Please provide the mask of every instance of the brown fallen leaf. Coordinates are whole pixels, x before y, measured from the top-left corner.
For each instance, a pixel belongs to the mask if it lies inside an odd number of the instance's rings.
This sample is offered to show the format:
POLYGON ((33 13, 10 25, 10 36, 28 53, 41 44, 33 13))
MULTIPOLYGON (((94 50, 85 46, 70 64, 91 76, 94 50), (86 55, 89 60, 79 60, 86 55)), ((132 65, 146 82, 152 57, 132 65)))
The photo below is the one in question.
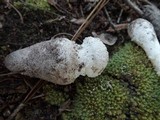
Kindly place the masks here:
POLYGON ((124 24, 120 24, 114 25, 114 26, 115 30, 114 29, 111 27, 110 27, 105 31, 110 32, 115 32, 116 29, 116 31, 118 31, 122 30, 127 29, 128 23, 122 23, 124 24))

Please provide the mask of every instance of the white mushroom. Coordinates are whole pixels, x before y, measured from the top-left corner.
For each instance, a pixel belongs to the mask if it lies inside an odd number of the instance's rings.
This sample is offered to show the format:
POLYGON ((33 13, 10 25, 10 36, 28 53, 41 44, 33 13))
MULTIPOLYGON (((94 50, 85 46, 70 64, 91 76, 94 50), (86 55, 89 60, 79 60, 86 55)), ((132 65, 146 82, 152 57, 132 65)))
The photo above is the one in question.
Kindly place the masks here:
POLYGON ((101 74, 105 67, 106 67, 109 57, 108 59, 108 54, 106 46, 103 44, 99 38, 98 38, 89 37, 85 38, 82 45, 78 45, 73 41, 71 41, 66 38, 60 38, 52 39, 48 41, 41 42, 26 48, 18 50, 9 54, 5 59, 5 64, 8 69, 15 72, 20 71, 21 73, 22 74, 43 79, 59 85, 64 85, 72 83, 79 75, 83 75, 84 76, 86 75, 90 77, 95 77, 101 74))
POLYGON ((131 38, 131 40, 135 42, 137 44, 143 48, 146 53, 148 57, 152 63, 158 75, 160 75, 160 45, 158 41, 157 37, 152 24, 148 21, 144 19, 138 18, 140 19, 137 19, 130 23, 128 27, 128 33, 131 38))

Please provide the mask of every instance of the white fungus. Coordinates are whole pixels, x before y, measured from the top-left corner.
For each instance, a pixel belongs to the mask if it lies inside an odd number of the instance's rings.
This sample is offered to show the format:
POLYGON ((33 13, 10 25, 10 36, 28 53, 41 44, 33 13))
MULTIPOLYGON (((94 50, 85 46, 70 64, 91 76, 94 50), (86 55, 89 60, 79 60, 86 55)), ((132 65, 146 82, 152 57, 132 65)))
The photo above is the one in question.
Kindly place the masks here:
POLYGON ((83 76, 87 75, 89 77, 95 77, 101 74, 104 69, 106 66, 109 58, 106 46, 103 44, 99 38, 88 37, 83 40, 83 42, 80 46, 73 41, 68 40, 70 39, 64 38, 60 38, 52 39, 48 41, 41 42, 26 48, 18 50, 9 54, 5 59, 5 66, 11 71, 17 72, 21 72, 21 74, 27 75, 31 77, 35 77, 43 79, 59 85, 64 85, 72 83, 79 75, 83 75, 83 76))
POLYGON ((152 24, 148 21, 144 19, 138 18, 140 19, 137 19, 130 23, 128 27, 128 33, 131 38, 131 40, 143 48, 146 53, 148 57, 152 63, 158 75, 160 75, 160 45, 158 41, 157 37, 152 24))

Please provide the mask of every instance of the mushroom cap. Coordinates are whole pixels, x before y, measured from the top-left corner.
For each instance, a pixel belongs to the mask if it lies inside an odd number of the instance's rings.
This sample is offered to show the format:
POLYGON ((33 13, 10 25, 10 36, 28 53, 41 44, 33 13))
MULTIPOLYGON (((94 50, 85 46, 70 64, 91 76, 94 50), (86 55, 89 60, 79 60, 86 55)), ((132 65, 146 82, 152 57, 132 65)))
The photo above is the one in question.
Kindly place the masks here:
POLYGON ((153 26, 150 22, 144 19, 140 18, 139 18, 135 20, 130 23, 128 27, 128 33, 131 38, 131 40, 138 44, 140 46, 146 51, 147 49, 147 52, 146 52, 149 58, 153 58, 157 56, 158 54, 159 56, 159 43, 153 26), (149 53, 151 54, 148 54, 149 53))
POLYGON ((107 64, 109 59, 109 55, 106 47, 103 43, 99 38, 91 37, 87 37, 83 40, 83 44, 81 45, 83 49, 81 49, 81 51, 79 53, 80 56, 83 56, 83 60, 85 65, 85 74, 89 77, 95 77, 101 74, 102 72, 105 68, 107 64))
POLYGON ((142 44, 147 42, 148 43, 146 44, 151 43, 151 41, 155 42, 153 41, 157 40, 156 34, 153 26, 150 22, 144 19, 140 18, 137 19, 131 22, 128 26, 128 33, 132 40, 133 41, 138 42, 136 43, 142 44))
POLYGON ((150 22, 144 19, 140 18, 137 19, 131 22, 128 26, 128 33, 132 40, 133 41, 134 41, 140 44, 147 42, 154 41, 154 36, 156 36, 153 26, 150 22))

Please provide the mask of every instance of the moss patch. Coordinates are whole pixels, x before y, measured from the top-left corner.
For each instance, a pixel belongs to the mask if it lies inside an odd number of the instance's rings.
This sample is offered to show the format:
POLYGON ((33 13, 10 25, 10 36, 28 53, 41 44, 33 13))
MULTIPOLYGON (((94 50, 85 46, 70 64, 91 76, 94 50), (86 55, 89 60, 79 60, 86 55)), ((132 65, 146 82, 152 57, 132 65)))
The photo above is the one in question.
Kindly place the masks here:
POLYGON ((64 92, 60 91, 62 90, 57 90, 53 88, 55 87, 51 85, 45 85, 43 88, 45 95, 45 101, 46 101, 52 105, 57 105, 58 106, 62 105, 66 100, 67 102, 68 95, 64 92))
POLYGON ((127 94, 128 94, 126 89, 123 84, 122 84, 117 80, 107 76, 100 76, 98 77, 93 79, 87 78, 84 85, 77 83, 77 93, 75 98, 73 101, 72 112, 71 112, 67 114, 63 114, 64 119, 67 120, 72 120, 70 119, 79 120, 104 120, 107 118, 121 119, 125 119, 126 118, 125 113, 126 109, 125 105, 126 107, 127 94))
POLYGON ((14 2, 14 5, 18 7, 19 6, 23 5, 31 7, 35 9, 43 10, 47 11, 52 9, 51 8, 47 1, 48 0, 26 0, 26 1, 22 3, 23 2, 16 1, 18 2, 14 2))
POLYGON ((152 66, 152 65, 145 54, 143 50, 134 44, 132 43, 128 43, 124 45, 126 46, 120 48, 119 52, 115 53, 111 59, 106 69, 106 72, 108 72, 113 75, 113 76, 118 78, 121 79, 128 84, 128 91, 130 92, 128 102, 129 111, 127 113, 130 118, 136 120, 136 119, 145 120, 155 119, 157 120, 160 116, 160 77, 158 77, 152 66))

